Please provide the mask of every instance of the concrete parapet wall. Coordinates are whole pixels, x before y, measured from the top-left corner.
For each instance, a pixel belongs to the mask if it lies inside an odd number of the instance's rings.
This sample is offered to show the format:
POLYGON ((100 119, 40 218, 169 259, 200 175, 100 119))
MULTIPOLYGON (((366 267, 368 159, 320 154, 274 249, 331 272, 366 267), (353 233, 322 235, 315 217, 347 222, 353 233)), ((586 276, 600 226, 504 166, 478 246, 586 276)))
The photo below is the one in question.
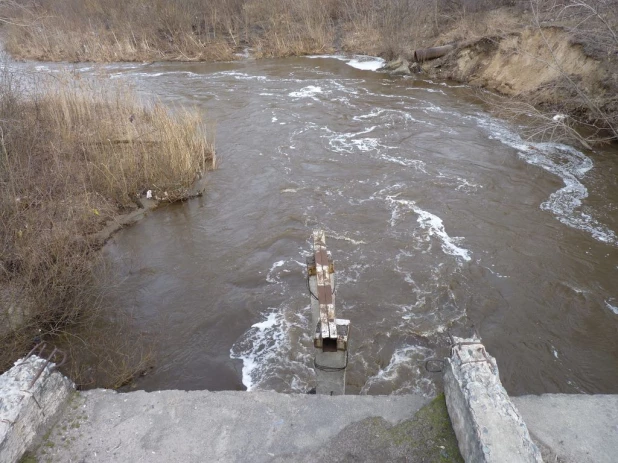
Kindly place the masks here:
POLYGON ((445 373, 445 392, 448 411, 458 440, 460 451, 466 462, 475 463, 497 463, 542 462, 541 453, 531 439, 525 423, 500 382, 496 360, 487 353, 478 339, 468 339, 454 338, 454 343, 445 373))
POLYGON ((18 461, 37 437, 43 435, 57 413, 63 408, 71 394, 75 391, 73 383, 60 373, 53 370, 54 364, 50 363, 45 367, 39 377, 33 382, 46 361, 36 356, 32 356, 27 359, 18 360, 12 368, 0 376, 0 463, 10 463, 18 461))

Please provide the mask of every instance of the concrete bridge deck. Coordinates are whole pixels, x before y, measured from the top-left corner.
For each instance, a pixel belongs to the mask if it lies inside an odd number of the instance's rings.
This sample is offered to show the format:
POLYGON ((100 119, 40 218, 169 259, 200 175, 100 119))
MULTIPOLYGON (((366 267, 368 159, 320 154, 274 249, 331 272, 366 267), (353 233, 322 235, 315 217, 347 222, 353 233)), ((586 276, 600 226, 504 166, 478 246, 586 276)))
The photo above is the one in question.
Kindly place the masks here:
POLYGON ((551 394, 508 398, 498 379, 494 361, 475 340, 457 343, 455 348, 481 356, 487 361, 471 362, 461 351, 448 361, 445 376, 445 394, 433 400, 417 395, 369 396, 282 394, 271 392, 251 392, 167 391, 119 393, 109 390, 75 391, 73 384, 44 359, 34 356, 19 362, 0 377, 0 463, 71 462, 309 462, 462 462, 462 455, 470 463, 532 462, 611 463, 618 461, 618 395, 575 395, 551 394))
MULTIPOLYGON (((462 461, 449 445, 454 436, 442 436, 439 429, 432 433, 436 412, 413 418, 430 400, 419 396, 340 396, 292 395, 269 392, 245 392, 171 391, 119 393, 107 390, 94 390, 75 394, 62 417, 36 452, 36 459, 41 462, 311 462, 322 460, 332 462, 378 462, 462 461), (419 434, 419 427, 425 427, 424 434, 419 434)), ((511 398, 523 416, 534 439, 542 447, 544 460, 548 462, 613 463, 618 459, 618 396, 602 395, 595 396, 548 394, 511 398)))
POLYGON ((122 394, 107 390, 93 390, 75 395, 62 418, 36 452, 37 461, 50 462, 253 462, 354 461, 393 461, 393 449, 373 448, 377 436, 368 434, 381 433, 411 418, 429 399, 414 395, 396 396, 349 396, 295 395, 261 392, 160 391, 148 393, 141 391, 122 394), (350 433, 353 426, 354 436, 340 439, 342 434, 350 433))

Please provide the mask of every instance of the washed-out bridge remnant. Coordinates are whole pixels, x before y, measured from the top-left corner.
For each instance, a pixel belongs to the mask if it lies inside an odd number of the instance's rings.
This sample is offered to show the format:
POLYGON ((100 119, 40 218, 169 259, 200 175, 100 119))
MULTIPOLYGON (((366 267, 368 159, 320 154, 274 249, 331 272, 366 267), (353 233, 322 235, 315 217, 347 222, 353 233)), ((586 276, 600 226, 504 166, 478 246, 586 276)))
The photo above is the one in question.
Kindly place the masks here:
POLYGON ((341 395, 345 393, 345 375, 348 359, 348 338, 350 326, 350 321, 336 318, 335 307, 335 273, 334 264, 330 252, 326 250, 325 235, 324 230, 314 230, 313 235, 313 255, 307 258, 308 284, 311 299, 312 325, 315 329, 314 336, 314 345, 315 349, 314 364, 317 380, 316 394, 341 395))

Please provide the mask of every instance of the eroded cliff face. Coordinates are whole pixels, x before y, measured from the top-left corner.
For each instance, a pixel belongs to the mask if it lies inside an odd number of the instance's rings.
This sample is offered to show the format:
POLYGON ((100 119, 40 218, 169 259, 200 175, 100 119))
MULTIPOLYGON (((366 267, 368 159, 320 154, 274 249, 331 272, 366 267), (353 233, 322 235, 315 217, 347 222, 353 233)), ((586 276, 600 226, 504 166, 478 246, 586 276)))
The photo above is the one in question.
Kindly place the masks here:
POLYGON ((510 35, 504 38, 485 38, 459 50, 452 63, 451 76, 459 80, 466 80, 472 83, 497 90, 504 94, 515 95, 534 91, 549 83, 560 79, 567 75, 578 79, 584 86, 591 87, 607 77, 607 72, 598 60, 585 54, 582 47, 572 43, 567 34, 557 29, 549 28, 533 30, 528 29, 519 34, 510 35))
POLYGON ((443 58, 425 63, 422 68, 431 75, 455 80, 497 91, 505 95, 523 97, 538 105, 547 105, 570 114, 579 114, 589 121, 608 116, 618 119, 618 54, 603 52, 573 38, 567 31, 558 27, 526 28, 525 30, 500 37, 486 37, 461 43, 457 49, 443 58))

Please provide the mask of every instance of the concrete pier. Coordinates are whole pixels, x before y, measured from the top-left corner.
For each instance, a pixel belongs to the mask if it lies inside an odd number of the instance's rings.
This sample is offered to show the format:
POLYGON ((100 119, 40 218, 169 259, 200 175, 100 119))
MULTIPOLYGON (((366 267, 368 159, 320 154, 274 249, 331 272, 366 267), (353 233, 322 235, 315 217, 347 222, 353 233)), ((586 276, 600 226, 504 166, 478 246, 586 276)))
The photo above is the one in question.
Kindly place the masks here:
POLYGON ((58 414, 62 413, 69 398, 75 391, 73 383, 61 374, 54 370, 55 364, 37 356, 32 356, 28 358, 18 360, 13 368, 0 376, 0 463, 18 461, 26 450, 53 424, 58 414))
POLYGON ((466 339, 454 337, 450 358, 446 359, 446 368, 444 386, 448 410, 458 440, 461 453, 466 461, 478 463, 542 463, 541 453, 531 438, 526 424, 501 383, 495 359, 487 353, 483 345, 477 337, 466 339))

